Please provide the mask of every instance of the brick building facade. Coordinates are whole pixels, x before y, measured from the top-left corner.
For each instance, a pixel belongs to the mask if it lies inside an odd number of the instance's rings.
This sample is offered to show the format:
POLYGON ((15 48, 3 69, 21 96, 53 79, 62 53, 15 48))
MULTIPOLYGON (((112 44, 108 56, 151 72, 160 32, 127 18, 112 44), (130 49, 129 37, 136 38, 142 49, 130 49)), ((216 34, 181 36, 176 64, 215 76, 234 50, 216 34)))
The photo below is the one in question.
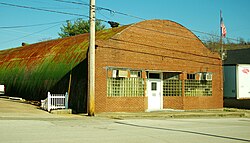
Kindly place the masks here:
MULTIPOLYGON (((96 112, 114 112, 118 111, 129 112, 165 109, 181 109, 185 110, 194 109, 214 109, 223 107, 222 74, 222 63, 218 54, 213 52, 206 48, 203 44, 191 31, 177 23, 166 20, 149 20, 129 25, 102 31, 96 33, 96 70, 95 104, 96 112)), ((69 78, 72 74, 72 79, 69 105, 75 112, 86 112, 87 105, 87 64, 88 34, 87 34, 33 44, 24 47, 2 51, 0 53, 0 82, 6 84, 7 94, 36 100, 45 99, 47 91, 64 93, 68 90, 69 84, 69 78)))
POLYGON ((223 107, 222 86, 222 64, 218 54, 212 52, 203 45, 203 44, 194 34, 184 27, 174 22, 165 20, 148 20, 132 25, 125 29, 108 40, 101 40, 96 42, 98 46, 96 52, 96 112, 117 111, 139 111, 163 109, 167 108, 188 110, 189 109, 210 109, 223 107), (143 93, 139 94, 131 92, 128 86, 143 86, 143 93), (141 84, 127 83, 126 79, 132 80, 139 77, 141 84), (134 76, 135 72, 140 74, 134 76), (119 77, 119 71, 121 74, 119 77))

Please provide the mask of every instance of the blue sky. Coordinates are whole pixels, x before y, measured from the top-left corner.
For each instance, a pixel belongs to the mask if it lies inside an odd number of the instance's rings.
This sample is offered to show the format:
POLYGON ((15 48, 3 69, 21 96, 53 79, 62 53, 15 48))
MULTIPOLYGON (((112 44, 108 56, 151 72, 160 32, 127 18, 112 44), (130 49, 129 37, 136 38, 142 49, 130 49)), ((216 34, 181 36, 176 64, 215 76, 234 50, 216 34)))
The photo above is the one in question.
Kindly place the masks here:
MULTIPOLYGON (((174 21, 181 24, 189 29, 219 35, 220 27, 220 9, 223 13, 223 17, 227 30, 227 37, 237 39, 240 37, 245 39, 246 41, 250 41, 250 12, 249 8, 250 4, 250 0, 96 0, 96 6, 103 7, 145 19, 165 19, 174 21)), ((36 43, 48 39, 53 39, 58 38, 58 33, 60 30, 61 25, 65 23, 64 21, 79 18, 88 19, 84 17, 60 14, 51 12, 47 12, 9 6, 0 4, 0 50, 17 47, 21 46, 21 42, 32 43, 36 43), (39 26, 16 28, 2 28, 8 26, 16 26, 25 25, 23 26, 38 24, 42 24, 46 23, 55 23, 39 26)), ((52 0, 1 0, 0 2, 5 3, 31 7, 71 13, 80 14, 88 16, 89 11, 87 6, 60 2, 52 0)), ((96 15, 99 19, 116 21, 122 24, 122 25, 129 24, 141 21, 140 19, 108 12, 103 10, 97 10, 96 15)), ((207 35, 197 33, 195 33, 202 41, 211 38, 207 35)), ((89 0, 66 0, 68 1, 89 3, 89 0)))

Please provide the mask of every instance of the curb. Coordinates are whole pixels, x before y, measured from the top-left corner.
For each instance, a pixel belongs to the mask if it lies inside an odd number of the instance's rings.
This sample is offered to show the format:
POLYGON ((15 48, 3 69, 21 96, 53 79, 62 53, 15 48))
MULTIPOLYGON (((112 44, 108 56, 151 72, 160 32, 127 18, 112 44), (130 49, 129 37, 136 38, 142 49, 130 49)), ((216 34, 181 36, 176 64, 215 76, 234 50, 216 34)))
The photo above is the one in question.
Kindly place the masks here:
POLYGON ((54 114, 72 114, 72 109, 61 109, 59 110, 51 110, 51 112, 49 113, 54 114))
POLYGON ((141 119, 145 118, 160 119, 183 118, 235 118, 250 117, 250 116, 243 112, 235 112, 217 113, 205 113, 207 112, 201 113, 193 113, 187 112, 188 113, 183 112, 185 113, 137 113, 131 113, 133 114, 127 113, 102 113, 95 115, 98 117, 104 117, 114 119, 141 119))

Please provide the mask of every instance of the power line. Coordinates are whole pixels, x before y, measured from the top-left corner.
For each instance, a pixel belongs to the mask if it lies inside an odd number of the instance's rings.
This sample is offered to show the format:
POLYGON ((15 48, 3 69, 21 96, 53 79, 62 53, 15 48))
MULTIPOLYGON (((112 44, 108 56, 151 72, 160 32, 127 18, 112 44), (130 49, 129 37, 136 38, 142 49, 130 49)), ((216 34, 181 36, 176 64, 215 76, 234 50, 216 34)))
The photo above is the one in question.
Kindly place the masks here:
MULTIPOLYGON (((78 14, 75 14, 63 12, 51 10, 45 9, 37 8, 26 6, 24 6, 12 4, 0 2, 0 4, 11 6, 25 8, 37 10, 49 12, 53 12, 63 14, 75 15, 80 16, 84 16, 89 18, 89 16, 82 15, 78 14)), ((164 32, 151 29, 147 28, 140 27, 138 26, 134 26, 145 30, 148 30, 161 33, 174 36, 186 38, 191 39, 190 37, 187 37, 179 35, 168 33, 164 32)), ((69 1, 61 0, 53 0, 56 1, 65 2, 69 3, 69 1)), ((108 21, 100 19, 95 19, 101 21, 109 23, 108 22, 108 21)), ((83 4, 81 3, 75 2, 71 2, 71 3, 78 4, 83 4)), ((100 9, 103 9, 111 11, 110 9, 102 8, 100 9)), ((125 13, 117 12, 116 13, 124 14, 125 13)), ((130 16, 132 15, 125 14, 125 15, 130 16)), ((27 36, 23 36, 26 37, 27 37, 27 36)), ((133 17, 135 17, 134 15, 133 17)), ((145 20, 144 18, 143 20, 145 20)), ((31 35, 27 35, 29 36, 31 35)), ((192 39, 194 39, 193 37, 192 39)), ((15 38, 14 40, 16 40, 15 38)))
MULTIPOLYGON (((116 13, 122 15, 131 17, 142 20, 146 20, 146 19, 136 16, 121 12, 109 9, 110 8, 107 8, 96 6, 96 10, 105 10, 110 12, 111 13, 116 13)), ((55 1, 67 3, 76 4, 80 5, 91 6, 89 4, 81 2, 70 1, 64 0, 53 0, 55 1)))
MULTIPOLYGON (((97 10, 105 10, 110 12, 111 13, 115 13, 130 17, 142 20, 147 20, 147 19, 132 15, 116 11, 106 8, 101 7, 97 7, 97 10)), ((219 37, 221 36, 217 35, 201 31, 195 30, 191 30, 190 28, 190 32, 191 31, 198 33, 209 35, 210 36, 219 37)), ((239 41, 240 40, 232 38, 226 37, 225 38, 229 40, 239 41)), ((178 28, 181 28, 176 26, 171 26, 166 24, 166 26, 178 28)))
MULTIPOLYGON (((11 6, 24 8, 43 11, 49 12, 53 12, 63 14, 73 15, 78 16, 82 16, 90 18, 88 17, 90 16, 87 16, 79 14, 75 14, 66 12, 62 12, 53 10, 44 9, 32 7, 19 5, 12 4, 0 2, 0 4, 11 6)), ((135 26, 142 29, 147 30, 153 31, 166 34, 169 35, 180 37, 191 39, 195 39, 193 38, 183 36, 170 33, 168 33, 164 32, 151 29, 147 28, 143 28, 138 26, 135 26)), ((127 16, 131 16, 132 15, 124 14, 126 13, 116 12, 114 11, 106 8, 103 8, 99 7, 102 9, 107 10, 111 12, 115 12, 115 13, 122 14, 127 16)), ((61 0, 53 0, 56 1, 65 2, 69 3, 69 1, 61 0)), ((108 21, 100 19, 95 19, 97 20, 109 23, 108 21)), ((76 2, 71 2, 70 3, 78 4, 82 4, 84 3, 76 2)), ((139 18, 140 17, 132 16, 135 18, 139 18)), ((140 18, 141 19, 145 20, 146 19, 140 18)), ((178 28, 180 27, 175 27, 178 28)), ((85 3, 84 5, 86 5, 85 3)), ((168 24, 167 26, 169 26, 168 24)))
POLYGON ((85 15, 79 14, 66 12, 58 11, 47 9, 38 8, 34 7, 26 6, 13 4, 2 2, 0 2, 0 4, 9 6, 23 8, 36 10, 41 11, 43 11, 55 13, 68 15, 79 16, 85 17, 89 18, 90 17, 85 15))
MULTIPOLYGON (((105 10, 111 12, 109 13, 114 13, 130 17, 142 20, 147 20, 147 19, 136 16, 121 12, 112 10, 112 9, 102 7, 96 6, 96 10, 105 10)), ((53 0, 55 1, 67 3, 82 5, 89 6, 89 4, 81 2, 77 2, 64 0, 53 0)), ((196 30, 189 30, 197 33, 199 33, 209 35, 209 36, 220 37, 220 36, 213 34, 209 33, 196 30)), ((226 39, 237 41, 239 41, 239 40, 232 38, 226 37, 226 39)), ((168 26, 178 28, 180 27, 175 26, 165 25, 168 26)), ((100 15, 102 15, 106 18, 103 14, 100 15)))
POLYGON ((111 38, 111 40, 113 40, 119 42, 129 43, 137 45, 149 47, 158 49, 163 50, 171 51, 185 54, 197 56, 202 57, 206 57, 212 59, 217 59, 211 56, 205 55, 201 55, 196 53, 192 53, 191 51, 191 53, 187 51, 183 51, 171 48, 171 46, 171 44, 167 43, 168 44, 164 44, 164 46, 156 46, 159 45, 161 45, 163 44, 159 42, 155 42, 158 45, 150 45, 150 44, 145 43, 141 43, 137 41, 125 40, 115 38, 111 38), (163 47, 166 45, 170 45, 170 46, 166 47, 163 47))
POLYGON ((23 25, 9 26, 1 26, 0 29, 6 29, 19 28, 32 27, 41 26, 55 24, 64 22, 66 21, 59 21, 57 22, 44 23, 38 24, 27 25, 23 25))
MULTIPOLYGON (((48 24, 53 24, 51 23, 55 24, 57 24, 50 27, 46 28, 45 29, 34 32, 21 37, 6 41, 0 42, 2 43, 6 43, 21 39, 25 38, 38 33, 42 32, 55 27, 59 25, 63 22, 66 22, 64 21, 60 21, 62 22, 57 22, 47 23, 48 24)), ((43 24, 36 24, 38 25, 42 25, 47 24, 45 23, 43 24)), ((70 19, 72 20, 68 20, 71 21, 75 19, 70 19)))
MULTIPOLYGON (((57 13, 62 14, 78 16, 81 16, 89 18, 90 17, 85 15, 79 14, 78 14, 66 12, 57 11, 53 10, 38 8, 27 6, 12 4, 8 3, 0 2, 0 4, 10 6, 22 8, 37 10, 42 11, 57 13)), ((121 15, 125 15, 126 16, 131 17, 142 20, 146 20, 146 19, 136 16, 120 12, 116 11, 106 8, 100 7, 96 7, 97 10, 105 10, 110 12, 111 13, 116 13, 121 15)), ((69 1, 65 0, 53 0, 55 1, 67 3, 69 3, 81 5, 89 6, 89 4, 80 2, 69 1)), ((209 35, 209 36, 220 37, 220 36, 213 34, 196 30, 189 30, 198 33, 209 35)), ((234 40, 235 41, 240 41, 237 39, 226 37, 226 39, 234 40)), ((108 21, 101 19, 95 19, 101 21, 109 23, 108 22, 108 21)), ((170 35, 184 37, 179 35, 174 35, 170 33, 164 33, 170 35)), ((177 28, 181 28, 180 27, 168 25, 164 25, 167 26, 173 27, 177 28)), ((17 26, 12 28, 23 27, 27 27, 25 26, 17 26)), ((33 26, 38 26, 43 24, 39 24, 37 25, 30 25, 33 26)), ((1 28, 8 28, 8 27, 0 27, 1 28)), ((163 32, 161 31, 157 31, 161 33, 163 32)), ((151 29, 147 29, 145 30, 149 30, 151 29)), ((204 41, 206 40, 201 40, 204 41)), ((187 38, 186 36, 185 38, 187 38)))
POLYGON ((220 64, 212 63, 205 61, 200 61, 192 59, 187 59, 184 57, 176 57, 168 55, 164 55, 160 53, 159 54, 151 53, 143 51, 138 51, 127 49, 123 49, 115 47, 108 46, 104 46, 101 48, 106 48, 118 50, 130 52, 135 52, 137 53, 150 55, 164 57, 164 58, 168 58, 180 60, 187 61, 187 60, 198 63, 207 64, 211 65, 220 66, 220 64))
POLYGON ((69 7, 40 7, 38 8, 47 9, 74 9, 81 10, 83 8, 79 8, 69 7))
MULTIPOLYGON (((111 10, 111 9, 99 7, 98 6, 97 11, 98 9, 102 10, 106 10, 112 13, 115 13, 131 17, 142 20, 148 20, 137 16, 135 16, 128 14, 116 11, 111 10)), ((189 30, 194 32, 203 34, 216 37, 220 37, 221 36, 209 33, 196 30, 191 30, 191 29, 189 30)), ((237 39, 226 37, 226 39, 237 41, 240 41, 237 39)), ((179 27, 167 25, 166 26, 172 27, 179 28, 179 27)))
POLYGON ((74 1, 60 0, 52 0, 54 1, 66 3, 75 4, 81 5, 90 6, 88 3, 78 2, 74 1))
MULTIPOLYGON (((55 13, 69 15, 77 16, 81 16, 84 17, 89 18, 89 16, 80 14, 65 12, 52 10, 39 8, 27 6, 12 4, 8 3, 0 2, 0 4, 10 6, 22 8, 37 10, 42 11, 55 13)), ((95 20, 102 21, 108 23, 108 21, 101 19, 97 19, 95 20)))
POLYGON ((97 10, 105 10, 110 12, 111 13, 115 13, 126 16, 138 19, 143 20, 147 20, 147 19, 136 16, 128 14, 122 12, 116 11, 106 8, 100 7, 96 7, 97 10))
POLYGON ((193 40, 198 40, 195 38, 193 38, 185 36, 179 35, 172 33, 170 33, 166 32, 153 29, 141 27, 136 25, 133 26, 140 29, 143 29, 149 31, 155 32, 168 35, 179 37, 193 40))
MULTIPOLYGON (((221 37, 218 35, 213 34, 201 31, 195 30, 191 30, 190 28, 190 32, 191 31, 198 33, 207 35, 219 38, 221 37)), ((239 42, 240 40, 228 37, 225 37, 226 39, 235 41, 239 42)))
MULTIPOLYGON (((30 9, 43 11, 50 12, 58 13, 63 14, 73 15, 78 16, 82 16, 90 18, 88 17, 90 16, 86 16, 84 15, 71 13, 58 11, 45 9, 38 8, 26 6, 19 5, 6 3, 2 2, 0 2, 0 4, 11 6, 17 7, 30 9)), ((84 3, 78 2, 73 2, 62 0, 53 0, 56 1, 65 2, 69 3, 78 4, 82 4, 84 3)), ((101 19, 95 19, 101 21, 109 23, 108 22, 108 21, 101 19)), ((112 11, 112 10, 105 8, 101 8, 101 7, 99 8, 107 10, 112 11)), ((179 36, 177 35, 171 34, 169 33, 164 33, 167 34, 175 36, 179 36)), ((124 13, 119 12, 115 12, 115 13, 124 14, 124 13)), ((150 30, 151 29, 143 28, 146 30, 150 30)), ((125 15, 130 16, 132 15, 125 14, 125 15)), ((163 33, 161 31, 157 31, 155 32, 159 32, 163 33)), ((88 5, 89 6, 88 4, 84 4, 84 5, 88 5)), ((18 27, 22 27, 24 26, 20 26, 18 27)), ((5 28, 7 27, 2 27, 5 28)), ((133 17, 135 17, 134 15, 133 17)), ((139 18, 138 16, 137 18, 139 18)), ((144 18, 143 20, 145 20, 144 18)), ((140 26, 139 28, 141 28, 140 26)), ((187 38, 186 36, 185 38, 187 38)))
POLYGON ((25 38, 38 33, 45 31, 54 27, 58 26, 60 24, 56 24, 56 25, 51 26, 47 28, 37 31, 27 35, 13 39, 6 41, 0 42, 2 43, 6 43, 10 42, 21 39, 25 38))
MULTIPOLYGON (((105 10, 111 12, 109 13, 114 13, 130 17, 135 18, 141 20, 147 20, 147 19, 140 17, 125 13, 117 11, 107 8, 96 6, 96 10, 105 10)), ((77 2, 65 0, 53 0, 55 1, 67 3, 82 5, 89 6, 89 4, 81 2, 77 2)), ((198 33, 207 35, 215 37, 219 37, 221 36, 217 35, 201 31, 195 30, 189 30, 197 33, 198 33)), ((239 40, 237 39, 232 38, 228 37, 224 37, 229 40, 238 41, 239 43, 239 40)), ((180 28, 175 26, 166 25, 167 26, 178 28, 180 28)), ((108 22, 106 21, 104 20, 105 21, 103 22, 108 22)), ((103 20, 101 20, 99 21, 103 21, 103 20)))

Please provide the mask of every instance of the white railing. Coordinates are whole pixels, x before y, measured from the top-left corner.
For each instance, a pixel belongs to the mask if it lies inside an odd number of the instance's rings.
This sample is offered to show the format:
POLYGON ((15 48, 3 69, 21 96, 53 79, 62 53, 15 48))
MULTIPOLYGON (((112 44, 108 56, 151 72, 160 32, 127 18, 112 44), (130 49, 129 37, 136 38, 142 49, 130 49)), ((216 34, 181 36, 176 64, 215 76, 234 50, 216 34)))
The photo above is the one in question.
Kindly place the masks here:
POLYGON ((41 100, 41 108, 50 112, 51 110, 62 109, 68 109, 68 95, 67 91, 65 94, 52 94, 49 92, 48 91, 48 96, 45 100, 41 100))

